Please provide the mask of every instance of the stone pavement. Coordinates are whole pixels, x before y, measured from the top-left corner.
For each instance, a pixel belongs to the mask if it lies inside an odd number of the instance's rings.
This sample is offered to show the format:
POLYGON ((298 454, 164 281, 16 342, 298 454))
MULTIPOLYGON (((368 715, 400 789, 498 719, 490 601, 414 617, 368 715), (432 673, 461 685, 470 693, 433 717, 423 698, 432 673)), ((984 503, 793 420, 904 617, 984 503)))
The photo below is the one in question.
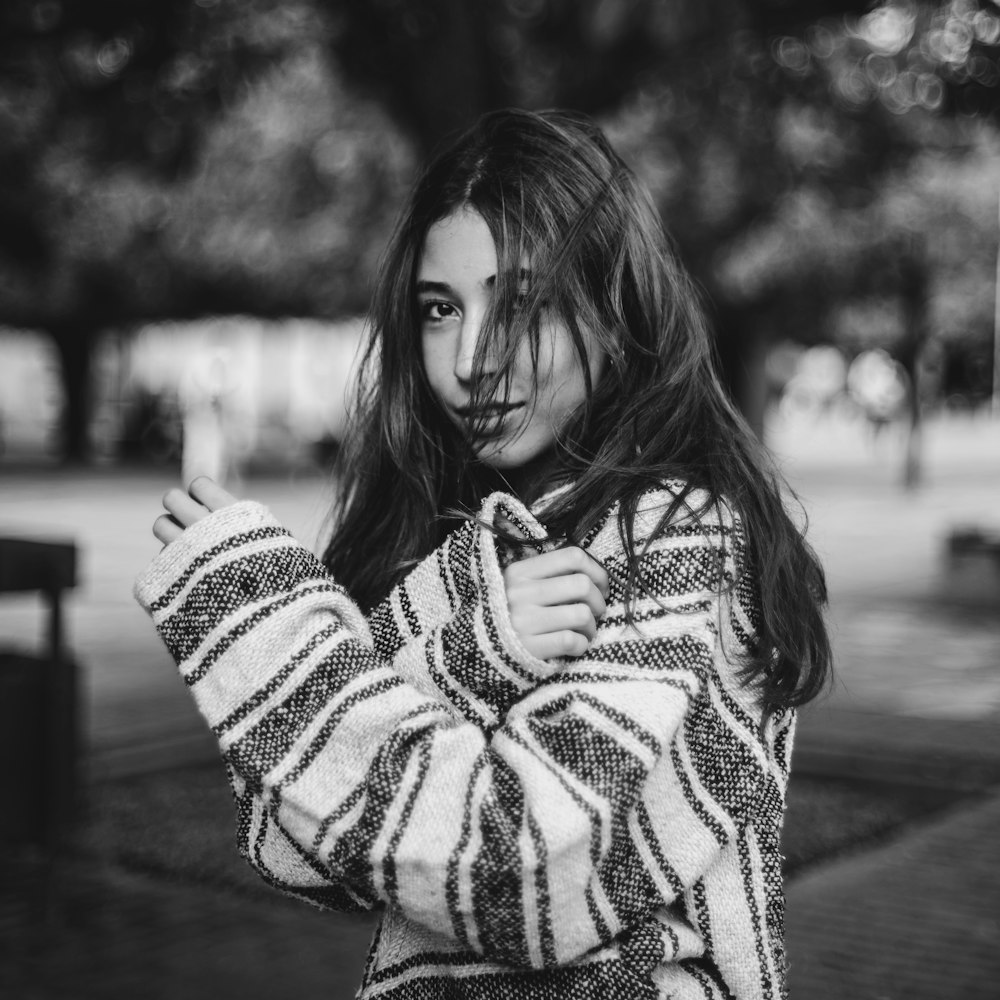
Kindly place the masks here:
MULTIPOLYGON (((978 665, 974 674, 956 673, 941 715, 913 712, 906 669, 894 672, 897 695, 893 700, 886 689, 870 711, 861 710, 858 697, 845 688, 801 711, 793 767, 795 773, 881 783, 888 789, 903 787, 926 792, 965 793, 960 803, 892 834, 887 841, 799 873, 788 882, 786 923, 792 1000, 994 1000, 1000 998, 1000 748, 1000 720, 991 699, 981 699, 975 677, 984 674, 1000 679, 1000 657, 978 665)), ((976 627, 1000 633, 1000 613, 976 627)), ((911 657, 919 657, 921 648, 912 641, 903 644, 911 657)))
POLYGON ((787 890, 787 947, 791 962, 790 989, 792 1000, 995 1000, 1000 994, 1000 799, 1000 789, 986 795, 873 850, 827 864, 792 881, 787 890))
POLYGON ((810 538, 825 563, 831 596, 831 623, 838 678, 829 696, 801 712, 794 762, 796 773, 871 780, 893 786, 968 792, 962 803, 894 834, 883 843, 801 872, 787 884, 787 939, 792 1000, 996 1000, 1000 997, 1000 628, 1000 574, 984 566, 980 589, 957 600, 954 571, 943 555, 945 536, 962 524, 1000 527, 1000 422, 970 424, 942 421, 927 428, 927 481, 918 493, 903 495, 894 484, 899 471, 864 445, 850 427, 815 427, 811 441, 807 429, 785 427, 772 436, 772 445, 787 458, 785 470, 810 511, 810 538))
MULTIPOLYGON (((806 870, 788 881, 786 921, 791 1000, 996 1000, 1000 995, 1000 757, 1000 725, 994 712, 977 719, 931 718, 888 712, 859 712, 842 692, 801 712, 793 768, 796 773, 871 781, 894 787, 966 793, 961 802, 892 834, 887 840, 806 870)), ((993 661, 992 671, 1000 675, 1000 661, 993 661)))
POLYGON ((346 1000, 355 994, 373 927, 371 919, 322 912, 273 892, 245 895, 101 865, 85 868, 78 859, 60 863, 50 875, 54 883, 46 908, 42 865, 22 866, 15 872, 0 862, 0 877, 7 876, 0 898, 0 995, 7 1000, 227 1000, 274 1000, 279 998, 346 1000))

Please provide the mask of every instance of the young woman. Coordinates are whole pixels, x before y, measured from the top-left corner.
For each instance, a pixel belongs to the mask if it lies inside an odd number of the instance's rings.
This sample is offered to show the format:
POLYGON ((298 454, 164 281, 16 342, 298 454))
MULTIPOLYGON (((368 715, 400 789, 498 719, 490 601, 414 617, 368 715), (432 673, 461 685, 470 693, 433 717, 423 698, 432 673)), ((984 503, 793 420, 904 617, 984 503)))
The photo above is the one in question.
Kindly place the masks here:
POLYGON ((238 502, 206 479, 169 493, 153 531, 166 546, 136 586, 221 746, 235 794, 241 851, 266 880, 323 907, 384 909, 360 997, 777 998, 785 994, 780 836, 795 709, 820 691, 828 670, 822 571, 783 509, 777 479, 716 378, 704 318, 644 191, 595 126, 577 114, 507 111, 487 116, 436 159, 420 180, 385 257, 372 311, 366 397, 343 455, 335 530, 321 565, 254 503, 238 502))

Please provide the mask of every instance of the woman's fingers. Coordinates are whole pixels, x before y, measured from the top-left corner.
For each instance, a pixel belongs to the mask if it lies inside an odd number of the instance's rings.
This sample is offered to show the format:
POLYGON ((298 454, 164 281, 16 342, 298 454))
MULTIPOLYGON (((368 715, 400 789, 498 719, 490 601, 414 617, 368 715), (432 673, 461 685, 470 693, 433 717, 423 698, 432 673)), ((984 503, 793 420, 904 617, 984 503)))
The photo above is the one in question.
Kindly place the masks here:
POLYGON ((583 603, 576 603, 549 607, 525 606, 516 605, 511 607, 511 623, 516 631, 522 638, 566 631, 573 631, 584 637, 588 643, 596 636, 597 626, 597 619, 589 606, 583 603))
POLYGON ((504 581, 511 623, 526 649, 533 655, 541 659, 579 656, 586 652, 597 633, 597 624, 607 611, 608 578, 604 568, 579 547, 568 547, 523 559, 508 566, 504 572, 504 581))
POLYGON ((171 516, 164 514, 159 517, 154 521, 153 528, 153 533, 156 538, 165 545, 175 540, 182 533, 183 529, 171 516))
POLYGON ((586 574, 605 598, 608 593, 608 576, 603 567, 582 549, 573 545, 541 554, 527 557, 511 564, 503 574, 508 585, 520 583, 531 580, 540 580, 579 574, 586 574))
POLYGON ((207 476, 200 476, 190 482, 187 493, 211 512, 238 502, 237 498, 228 492, 207 476))
POLYGON ((153 526, 153 535, 166 545, 176 539, 183 530, 214 511, 237 502, 237 499, 208 477, 201 476, 190 483, 187 493, 177 487, 170 490, 163 497, 163 505, 167 513, 156 519, 153 526))
POLYGON ((163 505, 167 512, 182 528, 186 528, 209 514, 209 509, 190 495, 179 488, 172 488, 163 497, 163 505))
POLYGON ((520 603, 546 606, 582 604, 587 606, 595 618, 601 618, 607 609, 604 595, 590 577, 580 572, 568 575, 537 580, 514 581, 508 584, 507 591, 509 603, 520 603))
POLYGON ((542 660, 548 660, 565 657, 574 657, 583 655, 589 647, 590 641, 580 633, 570 630, 564 630, 535 636, 522 637, 522 643, 531 655, 542 660))

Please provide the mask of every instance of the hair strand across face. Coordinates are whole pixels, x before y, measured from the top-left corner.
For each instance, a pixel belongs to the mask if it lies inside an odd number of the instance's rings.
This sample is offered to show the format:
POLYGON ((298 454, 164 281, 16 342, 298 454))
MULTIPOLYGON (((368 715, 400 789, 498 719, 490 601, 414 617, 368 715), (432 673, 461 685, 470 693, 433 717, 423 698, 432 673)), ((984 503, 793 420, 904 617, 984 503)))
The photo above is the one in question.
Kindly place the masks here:
MULTIPOLYGON (((711 335, 694 286, 681 266, 647 193, 594 124, 577 113, 509 110, 486 115, 431 163, 418 183, 384 257, 372 304, 370 343, 362 375, 372 387, 342 448, 336 526, 324 561, 365 608, 379 602, 407 568, 430 552, 454 524, 445 514, 457 510, 473 514, 487 492, 508 486, 498 472, 478 462, 469 441, 444 414, 429 386, 421 358, 420 319, 415 283, 422 247, 431 227, 457 212, 470 209, 484 220, 495 244, 498 270, 491 308, 475 353, 477 392, 504 399, 525 338, 536 370, 541 363, 543 319, 554 315, 568 332, 586 376, 585 399, 556 441, 556 458, 522 498, 531 502, 556 485, 567 484, 538 513, 554 537, 580 541, 615 507, 630 566, 639 566, 631 525, 643 494, 666 483, 681 483, 674 507, 681 510, 693 491, 737 513, 744 528, 746 573, 759 580, 757 645, 744 670, 768 711, 802 703, 819 692, 828 673, 830 652, 820 609, 826 596, 822 570, 784 508, 782 483, 764 450, 731 403, 716 373, 711 335), (609 360, 598 379, 589 376, 586 330, 609 360)), ((630 572, 629 595, 642 593, 642 576, 630 572)))

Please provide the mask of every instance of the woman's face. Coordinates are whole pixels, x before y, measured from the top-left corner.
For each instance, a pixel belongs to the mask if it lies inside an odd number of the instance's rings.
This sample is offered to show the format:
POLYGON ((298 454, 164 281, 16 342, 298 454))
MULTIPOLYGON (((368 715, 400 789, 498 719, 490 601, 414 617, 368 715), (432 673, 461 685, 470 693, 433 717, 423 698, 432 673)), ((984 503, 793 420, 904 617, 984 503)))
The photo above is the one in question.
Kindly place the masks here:
MULTIPOLYGON (((431 389, 451 421, 468 435, 472 426, 482 428, 472 443, 479 460, 499 470, 516 470, 541 459, 551 450, 557 434, 586 398, 586 380, 572 337, 559 317, 542 314, 537 365, 533 365, 528 340, 519 346, 507 400, 483 400, 473 409, 473 356, 490 306, 497 275, 497 253, 487 222, 473 209, 461 208, 429 228, 418 264, 416 291, 420 307, 423 360, 431 389)), ((595 386, 604 368, 605 356, 590 331, 583 330, 591 382, 595 386)), ((487 356, 483 369, 489 375, 491 362, 487 356)), ((524 284, 530 283, 530 271, 524 269, 524 284)))

